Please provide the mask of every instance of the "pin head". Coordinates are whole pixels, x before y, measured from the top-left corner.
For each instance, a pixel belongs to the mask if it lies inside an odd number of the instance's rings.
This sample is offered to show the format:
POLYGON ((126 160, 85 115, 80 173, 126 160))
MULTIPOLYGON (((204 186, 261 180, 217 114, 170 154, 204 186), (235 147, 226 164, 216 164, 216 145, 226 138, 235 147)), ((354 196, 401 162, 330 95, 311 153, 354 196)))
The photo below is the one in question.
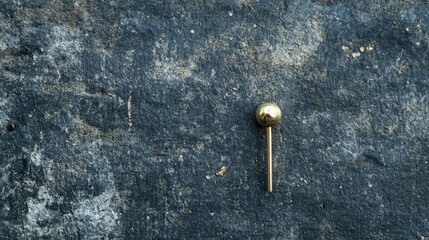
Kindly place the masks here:
POLYGON ((271 127, 276 125, 280 122, 281 116, 281 111, 279 107, 274 103, 263 103, 257 108, 256 112, 256 116, 257 122, 261 125, 265 127, 271 127))

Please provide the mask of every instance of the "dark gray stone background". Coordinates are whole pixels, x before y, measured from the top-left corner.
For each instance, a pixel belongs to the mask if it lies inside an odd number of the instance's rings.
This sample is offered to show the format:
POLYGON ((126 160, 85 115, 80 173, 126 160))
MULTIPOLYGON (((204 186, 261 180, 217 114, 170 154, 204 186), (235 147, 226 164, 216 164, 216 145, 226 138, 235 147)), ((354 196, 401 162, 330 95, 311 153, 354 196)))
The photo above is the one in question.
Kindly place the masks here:
POLYGON ((0 0, 0 7, 0 187, 0 239, 11 239, 288 239, 429 239, 429 4, 427 0, 355 1, 335 1, 201 0, 197 1, 127 0, 94 1, 86 0, 0 0), (266 193, 265 135, 254 119, 255 108, 264 101, 276 101, 284 113, 282 124, 273 130, 274 171, 274 193, 266 193))

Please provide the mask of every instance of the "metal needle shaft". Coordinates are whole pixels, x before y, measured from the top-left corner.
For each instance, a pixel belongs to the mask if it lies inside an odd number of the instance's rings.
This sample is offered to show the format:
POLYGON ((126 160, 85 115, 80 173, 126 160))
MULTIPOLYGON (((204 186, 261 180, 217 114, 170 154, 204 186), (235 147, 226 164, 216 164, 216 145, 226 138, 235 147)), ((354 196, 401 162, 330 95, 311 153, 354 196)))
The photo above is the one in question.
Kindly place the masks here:
POLYGON ((272 192, 272 140, 271 131, 271 127, 266 127, 266 131, 267 149, 267 170, 268 182, 267 180, 268 186, 268 192, 272 192))
POLYGON ((282 115, 280 108, 276 104, 272 103, 263 103, 257 108, 256 113, 256 119, 259 124, 266 128, 267 154, 267 175, 268 179, 267 184, 267 191, 271 193, 273 188, 272 177, 273 179, 272 173, 273 169, 272 158, 272 134, 271 127, 279 124, 282 115))

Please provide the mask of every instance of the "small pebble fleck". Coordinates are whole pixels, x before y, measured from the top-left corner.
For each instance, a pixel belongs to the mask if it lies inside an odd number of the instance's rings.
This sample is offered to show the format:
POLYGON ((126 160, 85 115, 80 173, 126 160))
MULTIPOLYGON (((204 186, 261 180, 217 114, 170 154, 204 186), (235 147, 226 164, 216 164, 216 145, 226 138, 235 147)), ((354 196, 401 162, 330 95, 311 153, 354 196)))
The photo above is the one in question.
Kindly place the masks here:
POLYGON ((215 174, 218 176, 224 176, 226 174, 227 168, 226 166, 222 166, 220 170, 215 174))
POLYGON ((191 34, 194 34, 195 32, 192 28, 190 31, 191 34))

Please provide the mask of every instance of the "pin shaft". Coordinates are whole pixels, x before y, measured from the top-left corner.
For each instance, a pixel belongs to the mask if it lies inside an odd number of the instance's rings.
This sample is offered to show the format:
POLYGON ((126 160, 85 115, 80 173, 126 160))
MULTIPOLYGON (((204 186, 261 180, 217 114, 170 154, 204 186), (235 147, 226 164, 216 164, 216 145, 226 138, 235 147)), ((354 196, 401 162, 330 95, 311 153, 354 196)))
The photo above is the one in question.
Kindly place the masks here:
POLYGON ((272 156, 272 132, 271 127, 275 126, 280 123, 281 115, 281 111, 279 107, 274 103, 263 103, 257 108, 256 113, 256 119, 258 123, 262 126, 266 128, 266 139, 267 145, 266 143, 267 155, 267 191, 271 193, 273 188, 272 177, 273 179, 272 173, 273 169, 272 156))
POLYGON ((268 183, 267 189, 268 187, 268 192, 272 192, 272 151, 272 140, 271 127, 266 127, 266 131, 267 149, 267 174, 268 178, 267 185, 268 183))

